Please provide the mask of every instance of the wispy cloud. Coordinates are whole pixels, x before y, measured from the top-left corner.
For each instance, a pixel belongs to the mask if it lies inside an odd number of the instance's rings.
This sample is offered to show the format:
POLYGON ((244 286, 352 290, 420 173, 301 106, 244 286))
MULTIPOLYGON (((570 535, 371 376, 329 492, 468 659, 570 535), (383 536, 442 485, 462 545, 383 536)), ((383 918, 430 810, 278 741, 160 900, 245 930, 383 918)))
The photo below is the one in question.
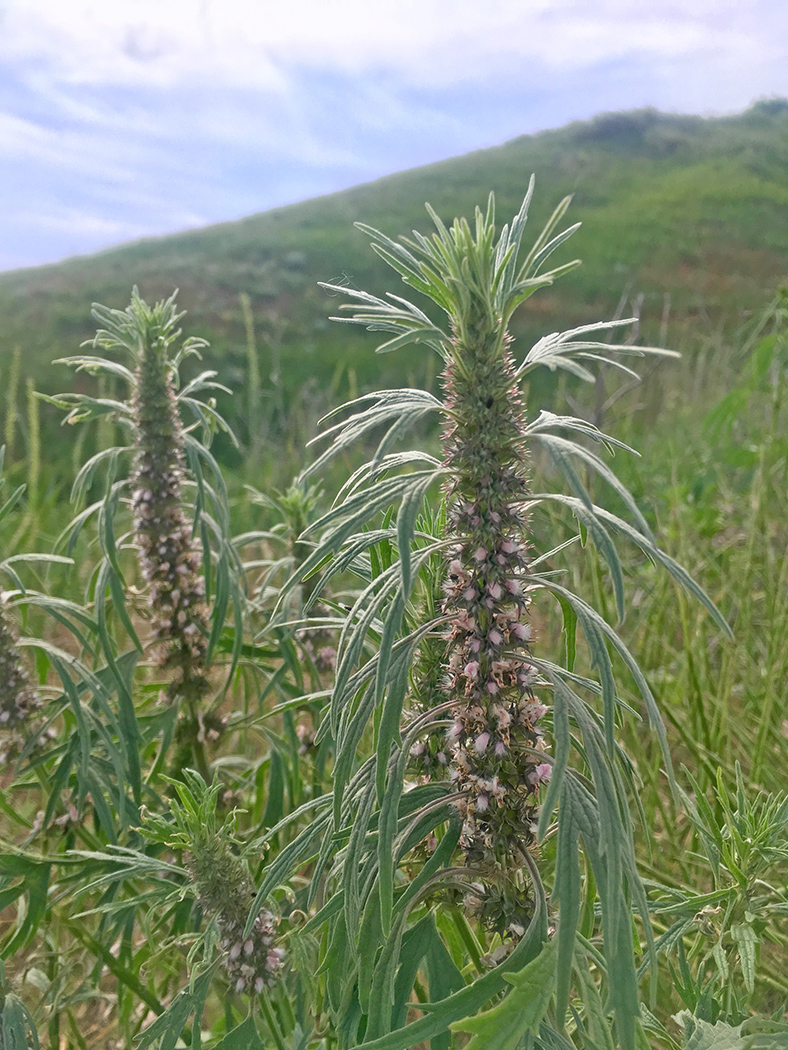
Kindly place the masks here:
POLYGON ((764 95, 788 94, 788 6, 781 0, 693 0, 692 4, 627 0, 490 0, 313 0, 27 0, 0 0, 0 178, 6 188, 0 238, 6 245, 0 267, 41 261, 104 246, 112 241, 246 214, 606 110, 644 106, 706 114, 737 111, 764 95))
POLYGON ((541 64, 546 68, 575 70, 634 54, 667 58, 729 55, 745 63, 750 58, 784 57, 784 37, 777 31, 788 24, 783 0, 757 0, 744 5, 737 0, 693 0, 693 4, 606 0, 589 5, 586 0, 406 0, 332 0, 289 0, 285 5, 267 0, 128 0, 109 4, 92 0, 5 0, 3 51, 14 60, 43 59, 56 74, 80 83, 151 84, 166 87, 201 73, 222 84, 288 91, 282 68, 301 65, 355 74, 386 68, 411 84, 444 85, 506 73, 506 60, 541 64))

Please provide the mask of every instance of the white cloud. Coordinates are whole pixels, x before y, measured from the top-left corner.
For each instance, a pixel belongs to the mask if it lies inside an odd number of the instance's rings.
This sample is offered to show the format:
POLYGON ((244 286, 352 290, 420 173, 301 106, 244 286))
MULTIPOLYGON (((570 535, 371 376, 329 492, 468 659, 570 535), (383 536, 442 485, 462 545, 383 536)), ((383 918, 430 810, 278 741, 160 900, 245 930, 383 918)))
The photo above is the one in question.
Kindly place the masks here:
POLYGON ((582 68, 636 54, 665 59, 740 56, 745 62, 775 58, 785 50, 778 28, 787 26, 780 0, 749 3, 695 0, 690 4, 648 4, 638 0, 600 0, 591 7, 586 0, 365 0, 65 0, 6 0, 1 53, 15 61, 43 61, 72 83, 156 84, 162 88, 194 79, 288 93, 287 69, 304 65, 353 75, 376 69, 389 69, 413 84, 435 85, 487 78, 527 62, 552 71, 582 68))

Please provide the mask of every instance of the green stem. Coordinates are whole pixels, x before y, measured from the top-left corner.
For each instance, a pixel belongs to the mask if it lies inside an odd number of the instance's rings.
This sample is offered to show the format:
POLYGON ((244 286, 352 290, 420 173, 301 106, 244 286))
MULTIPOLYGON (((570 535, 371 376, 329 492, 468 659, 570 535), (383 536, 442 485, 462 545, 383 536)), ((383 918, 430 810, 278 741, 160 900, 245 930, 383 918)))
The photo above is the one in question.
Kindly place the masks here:
POLYGON ((278 1026, 268 997, 268 993, 264 991, 260 997, 260 1005, 271 1035, 278 1050, 288 1050, 285 1040, 278 1026))

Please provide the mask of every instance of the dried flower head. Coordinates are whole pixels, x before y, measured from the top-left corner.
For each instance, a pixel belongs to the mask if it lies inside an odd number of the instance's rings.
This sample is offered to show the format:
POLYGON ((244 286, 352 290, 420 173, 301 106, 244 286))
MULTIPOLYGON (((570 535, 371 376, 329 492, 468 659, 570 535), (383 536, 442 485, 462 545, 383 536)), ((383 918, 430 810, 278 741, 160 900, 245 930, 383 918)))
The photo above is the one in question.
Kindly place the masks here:
POLYGON ((208 611, 205 601, 205 584, 200 571, 201 554, 183 507, 182 482, 184 473, 183 430, 179 415, 166 354, 167 340, 162 334, 145 345, 137 368, 133 410, 136 455, 134 464, 132 505, 136 539, 143 576, 150 585, 150 605, 153 613, 152 634, 160 646, 160 666, 175 672, 166 692, 169 699, 182 698, 197 702, 209 689, 205 666, 208 628, 208 611))
POLYGON ((17 645, 17 636, 6 609, 2 593, 0 591, 0 762, 5 761, 20 748, 23 742, 22 727, 43 705, 26 672, 17 645))
POLYGON ((444 606, 449 622, 446 690, 454 705, 454 727, 451 735, 452 777, 464 823, 461 840, 469 861, 506 865, 533 842, 533 827, 538 810, 538 789, 550 767, 536 756, 545 747, 539 720, 545 709, 534 697, 535 672, 528 658, 532 632, 528 617, 528 523, 523 504, 528 493, 524 411, 506 335, 496 330, 480 309, 475 319, 463 325, 464 337, 455 334, 444 380, 450 422, 444 437, 444 465, 450 479, 446 492, 448 536, 456 541, 449 554, 444 606))

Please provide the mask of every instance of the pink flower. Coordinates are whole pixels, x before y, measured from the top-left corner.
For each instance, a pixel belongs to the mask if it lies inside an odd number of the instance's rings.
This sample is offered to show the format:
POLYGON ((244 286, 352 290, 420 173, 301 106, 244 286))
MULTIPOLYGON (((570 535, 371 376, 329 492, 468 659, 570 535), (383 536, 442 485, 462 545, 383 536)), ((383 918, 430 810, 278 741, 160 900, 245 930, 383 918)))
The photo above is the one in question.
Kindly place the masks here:
POLYGON ((471 661, 466 664, 463 673, 469 678, 474 679, 477 677, 479 670, 479 663, 476 661, 471 661))
POLYGON ((493 709, 493 713, 495 717, 499 729, 504 730, 510 726, 511 722, 511 717, 509 713, 506 709, 496 705, 493 709))
POLYGON ((548 783, 552 775, 552 765, 549 763, 541 763, 534 768, 528 776, 529 781, 537 787, 542 783, 548 783))
POLYGON ((525 706, 523 710, 523 715, 530 723, 534 724, 540 720, 547 711, 547 707, 543 704, 539 703, 533 703, 525 706))
POLYGON ((450 742, 459 739, 464 730, 464 726, 462 722, 456 720, 453 725, 447 730, 447 738, 450 742))
POLYGON ((483 731, 476 739, 474 743, 474 750, 479 754, 483 753, 488 746, 490 740, 490 736, 489 732, 483 731))

